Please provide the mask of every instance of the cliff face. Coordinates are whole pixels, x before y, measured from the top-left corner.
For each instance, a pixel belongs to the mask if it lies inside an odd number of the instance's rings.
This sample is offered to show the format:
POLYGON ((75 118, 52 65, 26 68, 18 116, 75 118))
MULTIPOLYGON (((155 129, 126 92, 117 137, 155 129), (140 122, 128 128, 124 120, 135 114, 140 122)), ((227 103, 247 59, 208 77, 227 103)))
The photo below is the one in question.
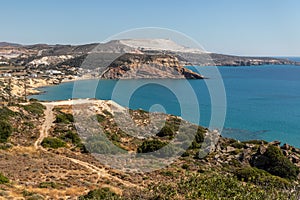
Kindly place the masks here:
POLYGON ((109 65, 106 71, 102 73, 101 78, 112 79, 137 79, 141 78, 156 79, 164 78, 177 79, 181 79, 185 78, 190 79, 203 79, 204 77, 199 74, 185 68, 179 64, 178 58, 174 56, 161 54, 159 55, 132 54, 124 54, 109 65))

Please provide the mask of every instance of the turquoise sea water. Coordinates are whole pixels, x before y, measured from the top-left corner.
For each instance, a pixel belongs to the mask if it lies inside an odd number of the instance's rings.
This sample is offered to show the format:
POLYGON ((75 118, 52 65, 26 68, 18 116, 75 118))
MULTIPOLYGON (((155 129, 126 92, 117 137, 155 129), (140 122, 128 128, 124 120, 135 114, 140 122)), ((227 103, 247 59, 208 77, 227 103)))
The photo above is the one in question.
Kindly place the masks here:
MULTIPOLYGON (((284 143, 288 143, 300 147, 300 66, 263 66, 255 67, 220 67, 218 68, 224 82, 226 92, 227 106, 226 118, 224 128, 222 135, 240 140, 263 139, 269 141, 278 140, 284 143)), ((195 108, 199 105, 201 118, 199 124, 205 126, 209 125, 211 114, 211 102, 209 93, 204 80, 190 80, 189 83, 192 87, 198 99, 198 103, 196 104, 190 101, 191 92, 187 90, 184 80, 160 80, 155 83, 145 85, 146 82, 142 80, 125 80, 121 81, 105 80, 100 81, 96 90, 96 94, 92 97, 90 94, 91 85, 97 85, 98 80, 87 80, 78 82, 82 90, 73 97, 86 98, 112 99, 122 105, 135 109, 141 108, 147 110, 151 110, 151 106, 157 104, 162 105, 167 113, 181 115, 180 105, 183 105, 187 111, 192 113, 195 108), (142 85, 132 94, 128 105, 125 97, 129 89, 142 85), (180 101, 170 89, 161 85, 171 85, 176 89, 176 93, 182 97, 180 101), (112 94, 116 84, 120 85, 119 89, 112 94)), ((55 86, 42 88, 40 89, 46 92, 40 95, 30 96, 41 100, 60 100, 72 98, 73 86, 74 83, 70 82, 55 86)), ((199 68, 202 72, 213 70, 209 67, 199 68)), ((215 77, 209 77, 208 81, 214 81, 215 77)), ((192 122, 193 118, 185 117, 192 122)))

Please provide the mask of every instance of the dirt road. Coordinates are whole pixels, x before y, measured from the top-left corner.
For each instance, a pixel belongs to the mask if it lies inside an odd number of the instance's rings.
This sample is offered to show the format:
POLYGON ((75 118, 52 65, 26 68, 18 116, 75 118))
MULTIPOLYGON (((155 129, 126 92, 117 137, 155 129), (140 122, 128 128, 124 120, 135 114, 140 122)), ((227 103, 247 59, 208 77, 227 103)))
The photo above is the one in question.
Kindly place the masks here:
POLYGON ((48 136, 48 133, 50 129, 53 124, 53 122, 55 119, 55 117, 53 111, 54 105, 50 104, 45 104, 46 108, 44 112, 45 117, 44 122, 41 127, 40 131, 40 135, 39 137, 34 144, 34 147, 37 149, 41 147, 40 145, 44 138, 48 136))
MULTIPOLYGON (((40 135, 39 137, 34 144, 34 147, 41 150, 46 152, 49 153, 48 151, 41 146, 43 139, 49 135, 49 131, 55 119, 55 116, 53 112, 53 108, 56 106, 61 105, 70 105, 78 103, 80 104, 83 103, 90 103, 93 101, 89 100, 81 100, 79 101, 60 101, 56 102, 42 103, 46 108, 44 112, 45 118, 40 131, 40 135)), ((112 176, 104 167, 100 168, 92 164, 76 159, 61 155, 54 154, 54 156, 59 156, 62 158, 67 159, 75 163, 84 167, 93 172, 97 173, 98 177, 95 181, 96 184, 100 179, 100 178, 104 178, 109 179, 109 180, 118 182, 127 187, 141 188, 141 187, 137 185, 121 179, 115 176, 112 176)))

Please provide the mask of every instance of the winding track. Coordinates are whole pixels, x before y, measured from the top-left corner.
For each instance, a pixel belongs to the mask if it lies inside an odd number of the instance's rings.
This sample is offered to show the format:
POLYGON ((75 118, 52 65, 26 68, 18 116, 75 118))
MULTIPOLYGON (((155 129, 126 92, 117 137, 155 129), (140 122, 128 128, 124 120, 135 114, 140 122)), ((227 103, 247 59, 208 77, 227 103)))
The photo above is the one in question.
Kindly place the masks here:
MULTIPOLYGON (((89 100, 80 100, 78 101, 62 101, 56 102, 42 103, 46 108, 44 112, 44 114, 45 118, 40 130, 40 134, 39 138, 35 141, 34 145, 35 149, 44 151, 48 153, 50 153, 48 151, 41 146, 41 143, 45 137, 48 137, 50 128, 51 128, 55 119, 55 114, 54 116, 53 110, 54 106, 63 105, 71 105, 75 103, 83 103, 92 102, 89 100)), ((72 162, 80 165, 88 169, 93 172, 97 173, 98 177, 95 181, 97 184, 100 179, 101 178, 106 178, 110 180, 118 182, 127 187, 141 188, 141 186, 125 181, 117 177, 111 175, 108 171, 103 168, 100 168, 94 165, 77 159, 55 154, 55 156, 59 156, 64 159, 66 159, 72 162)))

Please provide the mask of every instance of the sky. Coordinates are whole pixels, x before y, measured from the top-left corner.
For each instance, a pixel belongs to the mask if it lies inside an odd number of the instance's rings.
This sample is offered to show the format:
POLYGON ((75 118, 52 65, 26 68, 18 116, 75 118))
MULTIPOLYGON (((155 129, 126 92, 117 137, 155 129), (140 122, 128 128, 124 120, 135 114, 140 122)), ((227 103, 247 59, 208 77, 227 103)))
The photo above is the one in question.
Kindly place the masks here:
POLYGON ((106 1, 94 0, 0 0, 0 41, 28 44, 42 43, 53 44, 80 44, 96 42, 100 42, 117 33, 135 28, 150 27, 158 27, 172 29, 183 33, 194 39, 203 46, 205 50, 212 52, 239 55, 272 56, 300 56, 300 0, 294 0, 177 0, 112 0, 106 1))

